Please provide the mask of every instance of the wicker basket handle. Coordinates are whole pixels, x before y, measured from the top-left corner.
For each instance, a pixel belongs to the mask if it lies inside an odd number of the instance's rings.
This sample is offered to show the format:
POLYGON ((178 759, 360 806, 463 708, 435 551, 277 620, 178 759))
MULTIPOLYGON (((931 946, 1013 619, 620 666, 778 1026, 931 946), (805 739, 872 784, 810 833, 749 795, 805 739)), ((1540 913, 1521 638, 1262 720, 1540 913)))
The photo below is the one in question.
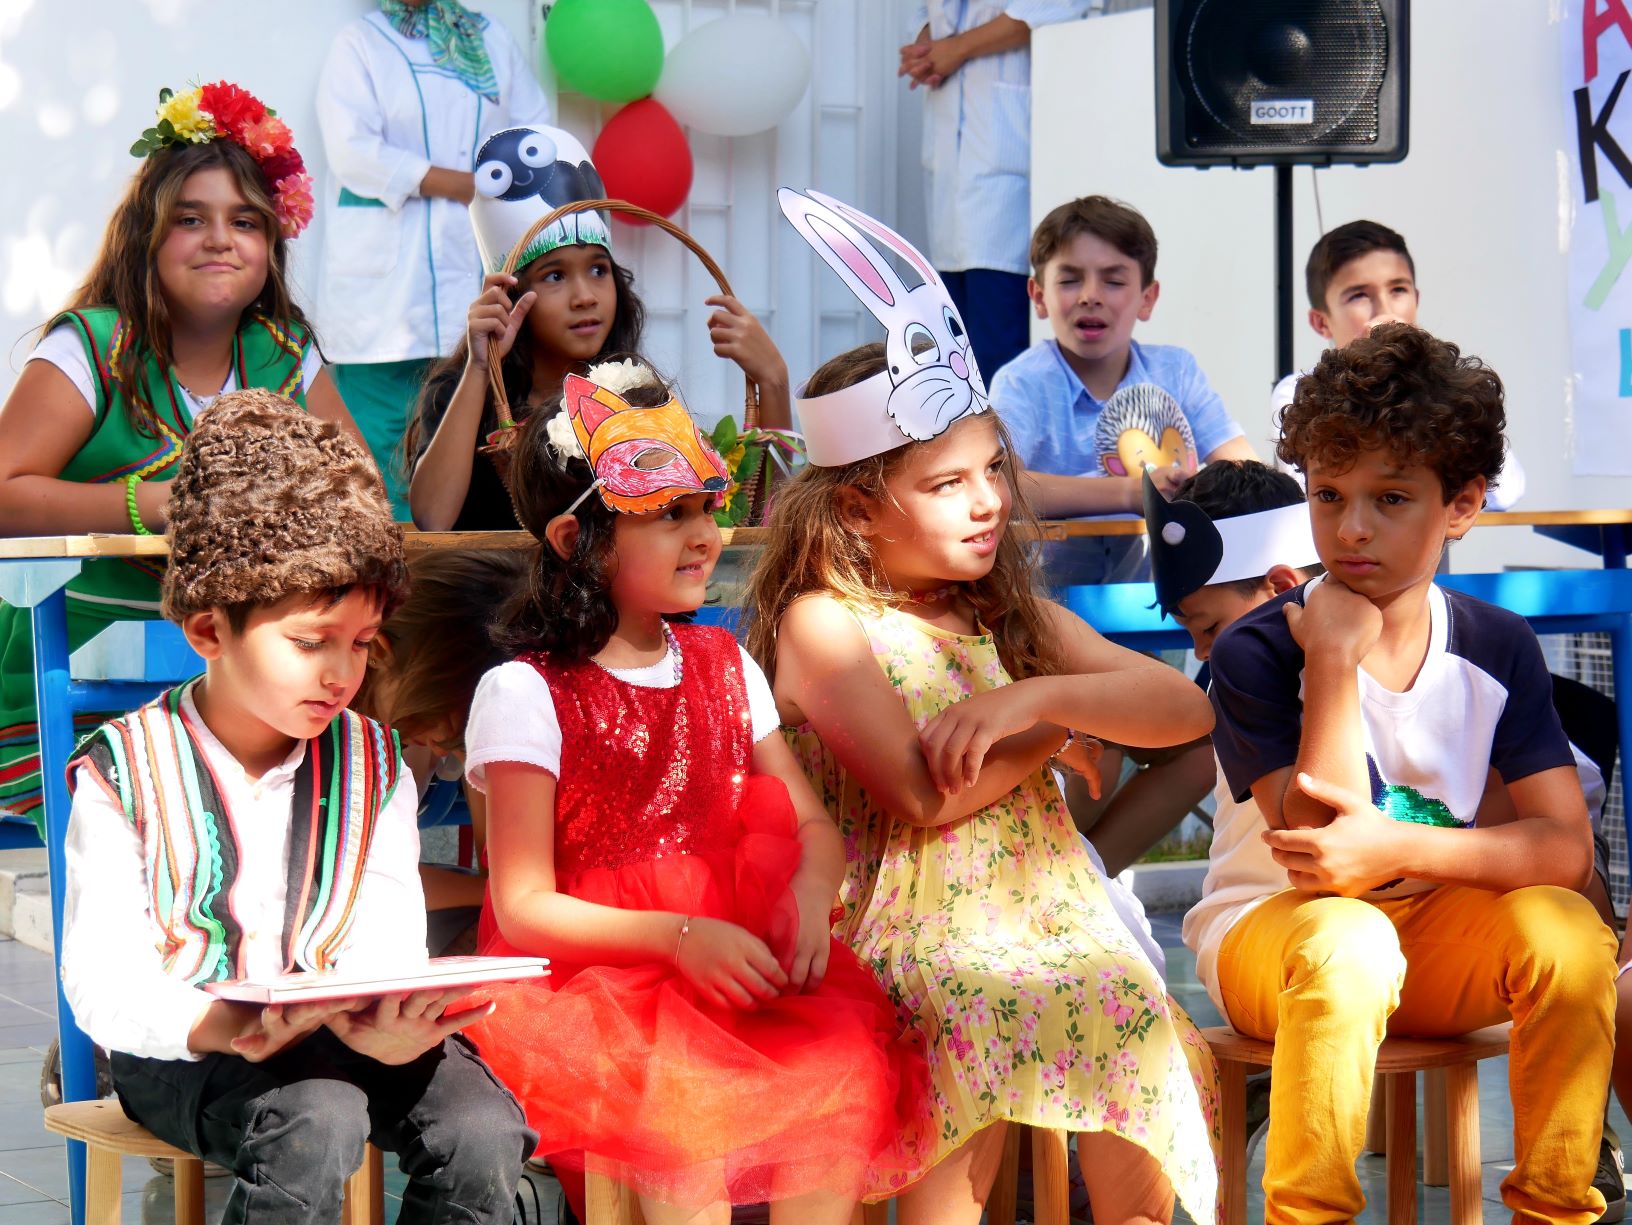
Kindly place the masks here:
MULTIPOLYGON (((501 271, 513 276, 518 257, 536 236, 562 218, 582 212, 609 210, 637 217, 672 235, 692 251, 715 280, 723 294, 734 296, 731 286, 720 267, 704 248, 685 231, 661 215, 626 201, 603 198, 574 202, 558 207, 534 223, 512 249, 501 271)), ((496 345, 490 345, 488 351, 489 380, 499 424, 498 434, 505 439, 512 438, 515 425, 503 383, 501 361, 496 345)), ((760 413, 760 392, 756 383, 745 375, 744 431, 758 428, 760 413)))

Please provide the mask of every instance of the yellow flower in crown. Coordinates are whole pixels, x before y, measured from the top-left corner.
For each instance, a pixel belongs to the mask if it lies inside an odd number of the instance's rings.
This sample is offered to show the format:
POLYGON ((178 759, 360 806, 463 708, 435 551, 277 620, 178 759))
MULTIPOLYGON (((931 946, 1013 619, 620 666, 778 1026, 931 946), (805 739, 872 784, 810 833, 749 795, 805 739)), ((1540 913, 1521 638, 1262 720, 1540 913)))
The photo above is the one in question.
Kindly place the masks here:
POLYGON ((199 105, 202 89, 196 88, 190 91, 173 94, 158 107, 157 116, 160 121, 168 121, 176 137, 194 143, 206 143, 217 135, 211 116, 201 111, 199 105))

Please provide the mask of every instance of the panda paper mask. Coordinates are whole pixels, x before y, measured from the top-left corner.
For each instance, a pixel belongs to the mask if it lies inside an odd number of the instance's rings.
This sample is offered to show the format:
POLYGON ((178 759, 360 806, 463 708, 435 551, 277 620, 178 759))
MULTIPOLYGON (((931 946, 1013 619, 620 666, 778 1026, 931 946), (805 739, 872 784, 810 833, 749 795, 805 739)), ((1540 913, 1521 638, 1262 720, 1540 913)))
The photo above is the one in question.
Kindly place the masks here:
MULTIPOLYGON (((474 172, 476 193, 469 210, 486 275, 501 271, 512 250, 536 221, 563 204, 604 197, 605 187, 582 145, 571 134, 554 127, 518 127, 494 132, 484 141, 476 157, 474 172)), ((611 251, 609 222, 601 213, 587 212, 566 216, 532 239, 515 263, 517 271, 557 246, 599 244, 611 251)))

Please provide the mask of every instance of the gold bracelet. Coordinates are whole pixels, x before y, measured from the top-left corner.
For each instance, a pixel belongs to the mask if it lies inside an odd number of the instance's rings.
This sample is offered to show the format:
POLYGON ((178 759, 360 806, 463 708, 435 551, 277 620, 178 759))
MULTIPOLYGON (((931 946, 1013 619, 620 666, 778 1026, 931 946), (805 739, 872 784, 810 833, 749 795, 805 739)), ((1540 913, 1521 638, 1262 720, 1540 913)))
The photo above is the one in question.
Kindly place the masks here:
POLYGON ((691 916, 687 915, 683 920, 678 934, 676 946, 673 956, 673 963, 678 967, 678 960, 682 943, 689 930, 689 924, 691 916))

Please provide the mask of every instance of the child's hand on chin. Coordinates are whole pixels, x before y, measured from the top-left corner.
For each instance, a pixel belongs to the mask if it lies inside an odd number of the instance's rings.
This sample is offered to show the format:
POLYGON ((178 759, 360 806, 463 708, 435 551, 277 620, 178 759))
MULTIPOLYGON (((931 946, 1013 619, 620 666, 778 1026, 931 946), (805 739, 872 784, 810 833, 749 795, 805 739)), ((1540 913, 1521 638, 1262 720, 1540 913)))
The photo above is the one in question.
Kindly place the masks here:
POLYGON ((1292 636, 1307 657, 1328 657, 1342 660, 1351 666, 1358 666, 1379 640, 1383 624, 1381 611, 1368 599, 1342 583, 1328 577, 1306 596, 1304 605, 1291 599, 1282 607, 1292 636))
POLYGON ((444 1012, 452 1003, 471 994, 468 986, 450 990, 431 990, 383 996, 357 1010, 338 1013, 327 1019, 328 1028, 350 1049, 386 1065, 407 1064, 464 1027, 491 1014, 495 1005, 490 1003, 451 1014, 444 1012))
POLYGON ((250 1062, 261 1062, 302 1040, 335 1016, 366 1005, 366 999, 348 999, 315 1001, 285 1005, 269 1005, 258 1009, 246 1008, 247 1015, 242 1028, 229 1044, 233 1051, 250 1062))

